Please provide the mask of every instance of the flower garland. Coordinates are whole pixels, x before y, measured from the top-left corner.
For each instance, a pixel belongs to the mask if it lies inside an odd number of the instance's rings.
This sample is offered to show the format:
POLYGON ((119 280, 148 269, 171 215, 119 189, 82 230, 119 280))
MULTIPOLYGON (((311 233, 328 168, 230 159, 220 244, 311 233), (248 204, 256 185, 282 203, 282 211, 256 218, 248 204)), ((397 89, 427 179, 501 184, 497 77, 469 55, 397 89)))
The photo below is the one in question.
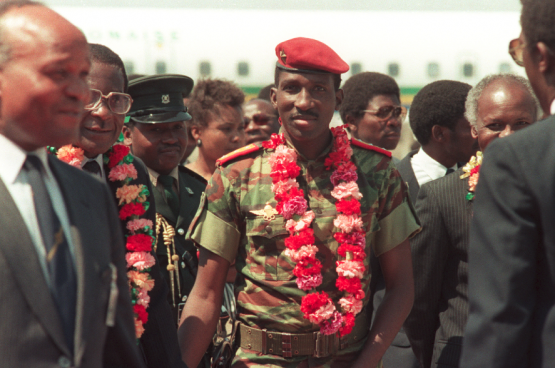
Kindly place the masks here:
MULTIPOLYGON (((153 224, 151 220, 140 218, 150 206, 147 199, 150 194, 146 185, 132 185, 128 183, 137 178, 136 167, 132 164, 133 158, 128 147, 122 144, 115 144, 103 157, 109 169, 108 179, 113 182, 119 182, 120 186, 116 192, 116 197, 119 201, 119 219, 126 221, 126 228, 129 232, 126 236, 126 258, 128 271, 127 273, 134 313, 135 330, 137 340, 141 337, 144 331, 144 325, 148 320, 148 314, 147 309, 150 302, 150 297, 148 293, 154 287, 154 281, 149 273, 151 268, 155 263, 155 259, 151 254, 152 249, 155 239, 153 235, 153 224)), ((57 150, 52 147, 47 148, 51 153, 56 154, 59 159, 73 166, 80 168, 84 157, 84 151, 80 148, 69 145, 61 147, 57 150)))
POLYGON ((472 157, 468 163, 463 167, 464 174, 459 177, 462 179, 469 177, 469 185, 468 192, 465 198, 469 201, 473 200, 475 196, 475 189, 478 181, 479 175, 479 170, 480 170, 483 158, 483 155, 481 151, 478 151, 476 155, 472 157))
POLYGON ((290 235, 285 241, 285 254, 296 264, 293 273, 296 277, 296 282, 299 289, 313 291, 302 298, 300 310, 304 313, 304 318, 320 326, 320 333, 327 335, 338 333, 342 336, 349 334, 354 326, 356 316, 362 309, 362 300, 365 295, 361 285, 361 279, 366 269, 363 262, 366 257, 364 250, 366 246, 359 200, 362 196, 356 182, 357 178, 356 167, 351 161, 352 151, 344 126, 331 129, 334 139, 333 149, 325 161, 326 170, 335 169, 330 178, 334 188, 331 194, 337 201, 335 204, 338 214, 333 223, 340 231, 334 233, 334 237, 339 244, 338 253, 343 259, 336 262, 336 271, 338 275, 335 286, 346 294, 339 300, 342 312, 338 311, 334 303, 327 293, 313 290, 321 284, 323 279, 321 273, 322 265, 316 257, 318 249, 314 244, 315 240, 311 226, 315 216, 314 211, 307 211, 308 204, 295 178, 300 174, 300 168, 296 163, 297 155, 293 149, 287 147, 283 135, 272 134, 271 139, 261 144, 267 149, 274 149, 268 160, 271 167, 272 189, 277 203, 276 209, 286 220, 285 226, 290 235))

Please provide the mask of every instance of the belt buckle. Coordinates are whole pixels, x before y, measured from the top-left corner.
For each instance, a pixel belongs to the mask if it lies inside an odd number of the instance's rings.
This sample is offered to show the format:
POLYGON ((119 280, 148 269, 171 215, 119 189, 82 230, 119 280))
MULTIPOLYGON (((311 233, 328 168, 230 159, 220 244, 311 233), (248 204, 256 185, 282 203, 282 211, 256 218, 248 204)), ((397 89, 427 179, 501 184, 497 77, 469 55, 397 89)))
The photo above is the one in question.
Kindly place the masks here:
POLYGON ((289 333, 283 333, 281 334, 282 344, 282 356, 285 358, 292 358, 292 353, 291 334, 289 333))
POLYGON ((319 332, 314 332, 315 342, 315 347, 313 357, 320 358, 327 357, 331 355, 335 355, 339 349, 339 338, 337 333, 330 335, 326 335, 322 334, 318 331, 319 332))

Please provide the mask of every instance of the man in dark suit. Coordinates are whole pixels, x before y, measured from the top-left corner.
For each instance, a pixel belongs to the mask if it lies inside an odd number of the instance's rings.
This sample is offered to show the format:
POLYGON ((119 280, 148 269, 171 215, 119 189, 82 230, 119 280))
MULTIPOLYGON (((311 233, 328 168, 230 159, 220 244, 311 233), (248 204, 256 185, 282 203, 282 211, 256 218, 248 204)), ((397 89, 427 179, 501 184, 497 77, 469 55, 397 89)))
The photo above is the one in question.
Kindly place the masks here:
MULTIPOLYGON (((424 229, 411 240, 411 247, 415 269, 415 304, 404 326, 412 346, 423 368, 438 367, 457 367, 459 363, 464 328, 468 314, 468 263, 467 256, 470 227, 473 211, 473 192, 478 173, 470 173, 471 167, 480 164, 473 158, 468 165, 447 176, 425 184, 420 188, 416 209, 424 229)), ((468 94, 465 115, 472 127, 472 135, 477 138, 482 152, 495 138, 502 138, 530 125, 536 121, 539 109, 529 82, 524 78, 511 74, 490 75, 478 83, 468 94)))
POLYGON ((144 367, 136 345, 121 233, 110 195, 105 185, 46 154, 45 145, 59 146, 73 142, 77 138, 79 122, 90 96, 87 81, 90 66, 88 45, 84 36, 77 28, 53 11, 39 4, 28 1, 5 1, 0 6, 1 49, 0 59, 0 200, 3 205, 0 221, 0 265, 2 280, 0 286, 2 326, 0 337, 0 366, 5 367, 144 367))
MULTIPOLYGON (((489 147, 481 171, 476 193, 475 213, 472 221, 469 248, 469 315, 464 336, 461 367, 555 367, 555 252, 555 166, 552 162, 555 155, 555 119, 551 116, 520 133, 492 143, 489 147)), ((555 1, 527 0, 523 2, 521 20, 522 32, 519 38, 512 41, 510 51, 518 65, 524 65, 527 75, 545 113, 554 114, 555 82, 555 27, 555 1)))
MULTIPOLYGON (((107 182, 116 205, 120 202, 116 197, 116 193, 122 186, 123 182, 110 177, 110 170, 107 159, 114 144, 120 136, 125 119, 125 115, 131 106, 132 99, 126 93, 128 86, 127 78, 121 58, 106 46, 90 43, 90 49, 92 65, 88 81, 93 93, 99 96, 100 102, 94 106, 85 108, 89 110, 81 121, 79 141, 74 145, 84 149, 85 157, 80 166, 107 182)), ((162 277, 159 264, 157 261, 148 273, 154 281, 154 287, 147 292, 150 299, 147 309, 148 321, 144 326, 144 333, 140 334, 140 346, 148 367, 157 368, 164 368, 184 367, 177 343, 176 325, 171 316, 171 310, 167 301, 168 289, 162 277)), ((151 220, 155 225, 156 210, 153 191, 146 167, 139 158, 134 157, 132 163, 137 173, 137 178, 126 184, 131 185, 146 185, 150 194, 147 199, 149 206, 145 214, 139 218, 151 220)), ((127 220, 120 221, 123 233, 128 236, 133 234, 126 226, 127 220)))
POLYGON ((478 148, 476 141, 471 135, 469 122, 464 117, 464 106, 466 97, 471 86, 465 83, 455 81, 441 80, 429 84, 420 90, 414 98, 409 113, 410 124, 413 132, 421 146, 419 150, 412 151, 396 165, 403 179, 407 182, 411 199, 415 203, 419 189, 423 184, 444 176, 448 170, 453 171, 458 168, 457 163, 466 163, 478 148))

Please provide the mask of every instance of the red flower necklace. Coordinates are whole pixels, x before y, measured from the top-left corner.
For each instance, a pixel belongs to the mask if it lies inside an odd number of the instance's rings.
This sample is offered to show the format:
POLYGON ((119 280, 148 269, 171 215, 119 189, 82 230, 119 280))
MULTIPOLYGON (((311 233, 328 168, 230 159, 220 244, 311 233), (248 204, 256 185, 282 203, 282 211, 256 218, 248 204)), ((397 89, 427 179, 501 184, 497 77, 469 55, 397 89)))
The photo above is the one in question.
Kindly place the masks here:
POLYGON ((339 231, 334 233, 334 238, 339 244, 338 253, 343 259, 336 262, 336 271, 338 275, 335 286, 346 294, 338 301, 342 311, 340 313, 327 293, 314 290, 322 283, 321 264, 316 255, 318 249, 314 244, 315 240, 311 226, 315 216, 314 211, 307 211, 308 204, 295 178, 300 174, 300 168, 296 163, 297 155, 293 149, 287 147, 283 135, 272 134, 271 139, 262 143, 263 147, 276 151, 268 157, 271 168, 272 187, 277 203, 276 209, 286 220, 285 226, 290 235, 285 241, 285 253, 296 264, 293 273, 296 277, 297 286, 304 291, 314 291, 302 297, 301 308, 305 318, 320 326, 321 333, 328 335, 339 332, 340 336, 348 335, 354 326, 356 316, 362 309, 362 300, 365 295, 361 285, 361 279, 366 269, 363 263, 365 256, 365 233, 363 227, 359 200, 362 196, 356 183, 357 178, 356 167, 351 161, 352 151, 344 126, 331 129, 334 139, 333 149, 325 161, 326 170, 334 169, 330 179, 334 187, 331 195, 337 200, 335 204, 338 214, 334 222, 339 231))
MULTIPOLYGON (((149 206, 147 199, 150 194, 146 185, 130 185, 129 182, 137 178, 137 172, 135 167, 132 163, 133 159, 129 152, 129 147, 121 144, 115 144, 104 156, 104 161, 110 170, 107 178, 113 182, 117 182, 121 185, 116 192, 116 197, 119 201, 119 216, 121 220, 127 220, 126 247, 127 251, 126 258, 128 270, 127 274, 134 312, 136 339, 140 338, 144 331, 144 325, 148 319, 147 309, 150 302, 149 291, 154 287, 154 281, 149 273, 151 268, 155 263, 155 258, 150 254, 155 240, 153 233, 153 221, 139 217, 145 213, 149 206)), ((84 157, 84 151, 80 148, 69 145, 57 149, 50 147, 49 151, 57 156, 60 160, 68 163, 73 166, 80 168, 84 157)))

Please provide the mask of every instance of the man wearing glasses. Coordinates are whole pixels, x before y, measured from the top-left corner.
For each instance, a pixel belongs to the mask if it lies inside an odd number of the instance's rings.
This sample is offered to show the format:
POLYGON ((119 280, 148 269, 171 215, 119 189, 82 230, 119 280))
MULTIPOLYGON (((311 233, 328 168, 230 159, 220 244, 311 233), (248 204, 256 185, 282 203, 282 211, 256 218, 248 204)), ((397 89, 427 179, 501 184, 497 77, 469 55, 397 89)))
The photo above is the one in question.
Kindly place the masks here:
MULTIPOLYGON (((490 144, 480 174, 476 192, 475 214, 472 222, 469 247, 469 296, 470 312, 463 341, 461 367, 551 367, 555 366, 555 244, 555 166, 552 161, 555 156, 555 119, 551 116, 524 131, 490 144)), ((511 42, 509 51, 517 64, 523 66, 544 112, 551 115, 555 112, 555 27, 555 1, 527 0, 523 2, 521 18, 522 32, 519 38, 511 42)))
MULTIPOLYGON (((91 97, 84 109, 88 110, 80 124, 80 134, 77 146, 83 149, 85 156, 80 165, 85 170, 107 182, 114 197, 116 206, 122 204, 116 197, 116 193, 122 186, 119 180, 114 181, 107 158, 110 150, 121 134, 126 114, 131 108, 132 98, 126 93, 128 82, 123 63, 117 54, 103 45, 89 44, 92 63, 88 80, 91 91, 91 97)), ((162 277, 159 265, 155 263, 148 273, 155 286, 148 292, 148 322, 143 325, 144 333, 140 327, 135 333, 140 339, 140 347, 148 367, 185 367, 180 357, 176 336, 176 328, 171 316, 171 309, 167 302, 168 289, 162 277)), ((132 164, 136 171, 136 178, 127 185, 146 185, 150 194, 146 198, 150 206, 139 219, 150 220, 154 225, 156 212, 152 190, 146 167, 138 157, 133 157, 132 164)), ((123 234, 128 236, 132 234, 126 221, 122 221, 123 234)))
POLYGON ((243 113, 245 125, 245 133, 247 137, 246 143, 249 144, 264 141, 270 139, 271 134, 279 132, 280 126, 277 112, 273 107, 270 102, 260 99, 253 99, 243 105, 243 113))

